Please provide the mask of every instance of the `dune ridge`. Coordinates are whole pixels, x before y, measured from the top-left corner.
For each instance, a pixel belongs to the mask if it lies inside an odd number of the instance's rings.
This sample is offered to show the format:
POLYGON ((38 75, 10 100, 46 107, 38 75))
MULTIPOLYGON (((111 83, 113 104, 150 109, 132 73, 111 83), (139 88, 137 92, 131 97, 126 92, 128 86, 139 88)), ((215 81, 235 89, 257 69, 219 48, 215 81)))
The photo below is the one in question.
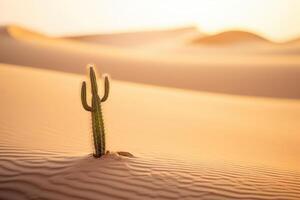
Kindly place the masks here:
POLYGON ((49 37, 44 34, 40 33, 39 32, 28 29, 25 28, 20 26, 14 25, 11 25, 7 26, 1 27, 2 29, 6 29, 8 34, 14 36, 12 37, 17 37, 18 34, 19 35, 23 35, 24 37, 31 38, 44 38, 49 37), (17 35, 15 35, 16 33, 17 35))
POLYGON ((229 30, 214 34, 207 34, 199 31, 197 27, 191 26, 168 29, 156 30, 142 31, 114 33, 98 34, 92 34, 73 36, 54 37, 50 37, 45 34, 21 26, 15 25, 5 25, 0 27, 0 32, 5 34, 8 36, 12 35, 18 37, 18 35, 22 35, 28 38, 43 38, 64 39, 93 44, 98 44, 102 45, 131 47, 143 45, 147 45, 147 43, 160 42, 173 38, 179 37, 184 35, 188 36, 185 38, 190 38, 192 44, 196 44, 219 45, 241 43, 247 44, 252 43, 279 44, 284 45, 299 44, 300 38, 295 38, 282 42, 275 42, 268 39, 256 33, 250 31, 236 30, 229 30))
POLYGON ((297 87, 300 79, 299 57, 287 55, 285 53, 271 54, 258 55, 254 54, 248 55, 239 54, 221 55, 217 55, 213 53, 207 54, 186 54, 150 53, 129 49, 123 49, 107 46, 83 44, 69 40, 64 40, 58 39, 29 36, 27 31, 25 35, 20 34, 13 34, 8 37, 0 35, 1 42, 0 51, 0 62, 4 63, 48 69, 81 74, 85 74, 85 67, 87 63, 95 63, 100 66, 102 70, 108 73, 114 78, 119 80, 163 86, 202 91, 239 95, 300 99, 300 93, 297 87))
POLYGON ((79 36, 63 37, 65 38, 82 42, 93 44, 101 44, 117 46, 122 47, 141 47, 146 46, 152 43, 164 43, 164 40, 168 40, 173 39, 172 41, 178 37, 187 36, 189 37, 203 35, 203 34, 198 31, 196 27, 185 27, 174 29, 159 30, 151 31, 140 31, 136 32, 118 33, 105 34, 85 35, 79 36))
POLYGON ((289 41, 279 42, 275 42, 268 39, 255 33, 253 33, 249 31, 233 30, 228 30, 230 31, 225 31, 223 32, 196 38, 192 40, 192 44, 215 45, 229 45, 238 44, 251 45, 251 43, 275 44, 283 46, 288 45, 297 44, 299 45, 300 38, 296 38, 288 40, 289 41))
POLYGON ((263 37, 253 33, 244 31, 227 31, 225 32, 219 33, 217 34, 204 37, 196 39, 192 41, 194 44, 198 44, 215 45, 222 45, 240 43, 247 44, 255 42, 256 43, 260 42, 267 43, 275 43, 263 37))

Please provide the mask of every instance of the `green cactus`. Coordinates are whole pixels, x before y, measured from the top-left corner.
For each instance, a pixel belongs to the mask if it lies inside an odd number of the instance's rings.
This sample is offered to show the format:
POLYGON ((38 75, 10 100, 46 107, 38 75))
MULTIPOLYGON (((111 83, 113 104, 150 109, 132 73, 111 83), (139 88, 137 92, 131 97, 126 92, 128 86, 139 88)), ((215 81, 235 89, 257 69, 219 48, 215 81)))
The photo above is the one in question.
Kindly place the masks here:
POLYGON ((92 99, 91 106, 88 105, 86 97, 86 84, 85 80, 82 84, 81 93, 81 98, 82 104, 85 110, 91 112, 92 118, 92 123, 93 135, 95 151, 94 156, 98 158, 105 154, 106 150, 105 145, 105 133, 101 107, 101 102, 105 102, 107 100, 109 93, 109 80, 107 76, 104 76, 104 94, 102 98, 99 97, 98 92, 97 82, 95 72, 92 65, 91 67, 90 65, 90 75, 91 85, 92 99))

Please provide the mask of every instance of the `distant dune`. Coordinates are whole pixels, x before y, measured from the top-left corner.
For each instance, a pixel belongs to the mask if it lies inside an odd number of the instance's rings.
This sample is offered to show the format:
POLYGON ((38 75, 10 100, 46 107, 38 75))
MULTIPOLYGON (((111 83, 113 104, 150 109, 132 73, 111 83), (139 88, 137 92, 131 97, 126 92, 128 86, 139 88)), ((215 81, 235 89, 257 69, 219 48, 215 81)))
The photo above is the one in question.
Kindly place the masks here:
POLYGON ((265 45, 270 44, 275 44, 284 46, 285 45, 299 45, 300 47, 300 39, 298 38, 294 39, 284 42, 274 42, 267 39, 257 34, 249 32, 243 31, 233 30, 235 31, 227 31, 212 35, 209 35, 193 39, 191 43, 197 45, 197 44, 218 46, 240 44, 246 45, 259 44, 265 45))
POLYGON ((296 99, 300 98, 300 93, 298 86, 300 83, 300 58, 297 56, 291 56, 288 52, 294 49, 287 49, 283 52, 273 48, 272 52, 278 51, 277 53, 251 54, 241 53, 242 49, 238 52, 233 52, 229 51, 225 54, 215 53, 202 48, 195 49, 193 54, 187 53, 174 54, 173 52, 155 51, 148 52, 139 49, 121 48, 105 45, 83 43, 68 39, 63 39, 51 38, 38 34, 31 34, 31 32, 17 27, 2 27, 0 38, 1 42, 0 51, 0 62, 48 69, 82 74, 86 71, 85 67, 87 63, 96 63, 102 71, 110 74, 115 79, 133 82, 201 91, 241 95, 283 98, 292 98, 296 99))
POLYGON ((201 37, 192 41, 195 44, 216 45, 224 45, 235 44, 239 43, 246 44, 257 43, 261 42, 266 43, 271 43, 269 40, 253 33, 242 31, 226 31, 228 32, 224 32, 214 35, 207 36, 205 37, 201 37))
POLYGON ((36 31, 35 31, 18 26, 14 25, 9 25, 11 26, 4 26, 0 27, 0 30, 6 34, 8 36, 18 37, 16 36, 21 35, 26 38, 31 39, 29 38, 35 39, 40 38, 44 39, 48 37, 47 36, 43 34, 36 31))
POLYGON ((65 37, 68 39, 76 40, 76 41, 89 43, 94 44, 110 45, 122 47, 141 47, 145 45, 149 45, 153 43, 162 42, 166 40, 172 40, 184 37, 188 37, 204 35, 198 31, 196 27, 185 27, 183 28, 173 29, 167 30, 147 31, 120 33, 105 34, 93 35, 78 36, 70 37, 65 37))

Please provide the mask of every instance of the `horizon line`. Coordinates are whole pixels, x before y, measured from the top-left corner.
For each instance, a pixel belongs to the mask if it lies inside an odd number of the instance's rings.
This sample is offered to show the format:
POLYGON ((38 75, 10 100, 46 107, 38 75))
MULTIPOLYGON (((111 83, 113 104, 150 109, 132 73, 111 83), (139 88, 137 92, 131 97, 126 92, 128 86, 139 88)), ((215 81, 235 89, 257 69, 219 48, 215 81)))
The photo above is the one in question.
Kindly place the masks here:
POLYGON ((148 32, 170 31, 174 31, 188 29, 194 29, 201 34, 205 36, 212 36, 220 34, 227 32, 237 31, 250 33, 261 37, 271 42, 280 44, 283 43, 288 43, 300 39, 300 33, 296 36, 290 37, 286 39, 276 39, 272 38, 261 32, 248 28, 237 27, 227 28, 221 29, 217 31, 207 31, 203 30, 196 24, 175 25, 173 26, 159 26, 151 28, 147 27, 148 28, 136 28, 120 29, 108 31, 86 31, 82 32, 78 31, 77 33, 69 33, 53 34, 43 30, 25 25, 18 23, 7 23, 5 24, 0 24, 0 27, 17 27, 25 30, 44 35, 50 37, 57 38, 80 37, 84 36, 105 35, 130 34, 148 32))

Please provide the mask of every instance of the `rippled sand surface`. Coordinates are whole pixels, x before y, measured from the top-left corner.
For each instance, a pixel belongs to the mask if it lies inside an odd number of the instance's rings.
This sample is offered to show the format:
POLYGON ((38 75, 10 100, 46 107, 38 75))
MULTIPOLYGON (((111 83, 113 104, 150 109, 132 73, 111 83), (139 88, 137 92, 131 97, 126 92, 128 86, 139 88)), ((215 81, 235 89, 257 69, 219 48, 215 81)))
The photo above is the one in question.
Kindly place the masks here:
POLYGON ((285 200, 300 199, 299 134, 300 104, 299 100, 290 100, 231 96, 164 88, 121 82, 112 80, 112 92, 109 101, 103 105, 108 141, 108 149, 112 151, 129 151, 136 157, 127 157, 111 153, 99 159, 91 158, 92 146, 89 114, 82 109, 80 101, 80 83, 87 78, 83 76, 17 66, 0 64, 1 113, 0 125, 0 199, 159 199, 205 199, 209 200, 220 199, 280 199, 285 200))
POLYGON ((209 163, 193 163, 163 158, 156 158, 148 156, 129 158, 113 154, 106 155, 100 159, 95 159, 91 156, 68 156, 42 151, 26 151, 1 147, 0 170, 1 176, 0 185, 0 199, 221 199, 285 199, 300 199, 299 187, 300 183, 300 173, 263 168, 238 165, 227 163, 220 165, 209 163))

